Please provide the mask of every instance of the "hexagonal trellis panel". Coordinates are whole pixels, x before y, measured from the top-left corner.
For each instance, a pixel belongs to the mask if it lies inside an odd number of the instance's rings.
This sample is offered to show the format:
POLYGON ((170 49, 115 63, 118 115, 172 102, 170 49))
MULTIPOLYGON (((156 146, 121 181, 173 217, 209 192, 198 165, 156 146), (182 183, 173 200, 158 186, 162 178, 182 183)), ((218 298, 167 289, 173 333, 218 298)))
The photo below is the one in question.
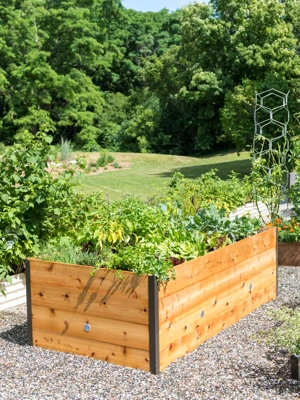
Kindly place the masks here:
MULTIPOLYGON (((263 159, 265 163, 264 169, 271 179, 273 169, 275 165, 281 165, 284 170, 288 173, 286 163, 286 158, 289 148, 289 141, 287 135, 287 128, 290 118, 290 114, 288 108, 288 97, 289 93, 284 93, 274 89, 270 89, 260 93, 256 92, 254 118, 255 126, 255 130, 253 142, 253 157, 254 161, 259 158, 263 159)), ((288 182, 287 177, 284 181, 283 189, 286 189, 288 182)))

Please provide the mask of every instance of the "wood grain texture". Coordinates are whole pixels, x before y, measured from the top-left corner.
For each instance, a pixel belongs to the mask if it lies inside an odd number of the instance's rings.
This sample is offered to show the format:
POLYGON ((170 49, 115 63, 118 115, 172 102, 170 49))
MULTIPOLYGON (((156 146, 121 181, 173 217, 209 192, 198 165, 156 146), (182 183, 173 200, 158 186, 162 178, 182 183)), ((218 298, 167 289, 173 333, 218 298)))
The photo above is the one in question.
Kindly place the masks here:
POLYGON ((167 286, 160 291, 159 299, 160 331, 160 365, 162 369, 177 358, 194 349, 208 338, 218 333, 223 329, 238 321, 263 303, 276 297, 276 264, 277 260, 276 241, 276 229, 271 229, 222 249, 206 255, 190 262, 178 266, 180 270, 175 282, 170 282, 172 287, 167 286))
MULTIPOLYGON (((253 290, 249 290, 249 285, 243 286, 238 284, 223 290, 224 291, 215 291, 208 295, 193 308, 185 312, 173 314, 171 312, 167 319, 160 323, 160 344, 162 348, 194 329, 195 322, 203 324, 208 320, 222 314, 226 310, 233 307, 242 299, 252 298, 255 294, 265 289, 269 290, 270 287, 276 287, 276 280, 274 280, 274 276, 275 270, 271 271, 267 270, 265 275, 260 274, 256 277, 252 277, 251 282, 253 286, 253 290), (201 319, 201 312, 204 311, 204 317, 201 319)), ((235 316, 237 321, 247 314, 240 314, 235 316)))
POLYGON ((269 249, 273 249, 275 260, 276 258, 275 250, 276 248, 276 228, 270 228, 265 231, 251 237, 232 244, 226 247, 207 254, 194 260, 189 261, 176 267, 176 280, 170 280, 166 286, 161 286, 159 296, 161 298, 176 292, 184 287, 188 286, 214 275, 220 272, 225 271, 233 265, 236 265, 252 257, 256 254, 260 254, 269 249))
POLYGON ((92 267, 48 262, 37 260, 30 260, 30 278, 32 317, 32 332, 33 344, 39 346, 54 350, 70 352, 81 355, 86 355, 118 364, 149 371, 149 332, 148 309, 148 276, 137 276, 132 273, 124 271, 124 279, 121 280, 115 276, 114 271, 102 269, 97 272, 95 276, 91 276, 92 267), (84 324, 89 324, 90 328, 89 333, 84 331, 84 324))
POLYGON ((196 348, 208 339, 219 333, 224 329, 239 321, 238 320, 237 315, 246 315, 248 314, 263 304, 273 299, 276 291, 276 286, 275 284, 266 289, 263 289, 250 297, 236 304, 217 316, 206 321, 206 323, 202 324, 198 321, 194 321, 194 329, 191 329, 186 335, 182 335, 181 337, 174 341, 164 348, 161 348, 160 355, 160 367, 162 371, 172 362, 188 353, 196 348))
POLYGON ((275 272, 274 249, 269 249, 248 259, 237 265, 233 264, 226 271, 222 271, 198 282, 190 286, 185 287, 173 294, 160 299, 160 318, 161 322, 165 320, 172 315, 181 314, 196 306, 197 306, 207 298, 211 298, 212 299, 228 290, 232 287, 235 289, 240 286, 246 288, 250 283, 252 277, 267 268, 271 266, 273 272, 275 272))
POLYGON ((53 332, 35 330, 34 341, 34 345, 43 348, 86 356, 116 364, 122 366, 128 366, 134 368, 139 368, 149 372, 149 352, 147 351, 135 349, 124 346, 120 346, 93 340, 85 339, 63 335, 53 332))
MULTIPOLYGON (((88 356, 118 364, 150 371, 149 339, 148 276, 138 276, 124 270, 125 277, 122 281, 115 276, 114 271, 102 269, 91 277, 92 267, 30 260, 30 280, 33 333, 33 344, 45 348, 88 356), (83 326, 87 322, 91 328, 89 332, 85 332, 83 326)), ((176 279, 159 288, 158 298, 159 328, 159 349, 160 364, 161 371, 171 362, 182 356, 266 302, 276 297, 277 249, 276 229, 272 228, 264 232, 175 267, 176 271, 176 279)))
POLYGON ((300 266, 300 242, 295 242, 297 243, 278 243, 278 264, 281 266, 300 266))
POLYGON ((115 344, 144 350, 148 350, 149 346, 149 339, 148 326, 128 322, 120 321, 94 316, 84 315, 76 311, 72 312, 53 308, 49 308, 33 305, 32 310, 33 340, 35 337, 35 329, 55 332, 67 336, 71 336, 79 338, 96 340, 102 342, 115 344), (83 328, 85 324, 90 324, 90 332, 85 332, 83 328))
POLYGON ((66 288, 50 286, 32 283, 31 288, 32 305, 41 305, 47 308, 57 309, 68 311, 77 311, 81 314, 113 319, 120 321, 130 322, 148 325, 148 300, 143 298, 128 297, 110 296, 106 298, 105 294, 96 291, 87 293, 84 297, 81 290, 70 289, 66 288))
POLYGON ((115 276, 115 271, 102 268, 92 277, 90 274, 93 268, 88 266, 83 266, 30 259, 31 279, 32 283, 50 286, 67 289, 82 290, 82 298, 93 292, 103 293, 103 297, 102 301, 105 301, 111 297, 131 298, 148 299, 148 277, 145 275, 139 276, 127 271, 122 271, 125 279, 121 280, 115 276))

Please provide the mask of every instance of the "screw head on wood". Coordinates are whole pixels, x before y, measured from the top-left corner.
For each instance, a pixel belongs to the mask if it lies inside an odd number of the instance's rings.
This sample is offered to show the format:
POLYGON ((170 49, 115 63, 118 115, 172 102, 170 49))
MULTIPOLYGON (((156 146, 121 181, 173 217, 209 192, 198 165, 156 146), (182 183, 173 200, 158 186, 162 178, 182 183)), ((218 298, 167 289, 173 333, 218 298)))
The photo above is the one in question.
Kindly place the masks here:
POLYGON ((201 318, 203 318, 205 314, 204 310, 202 310, 200 314, 201 318))
POLYGON ((84 325, 84 330, 85 332, 89 332, 91 328, 89 324, 87 323, 85 324, 84 325))

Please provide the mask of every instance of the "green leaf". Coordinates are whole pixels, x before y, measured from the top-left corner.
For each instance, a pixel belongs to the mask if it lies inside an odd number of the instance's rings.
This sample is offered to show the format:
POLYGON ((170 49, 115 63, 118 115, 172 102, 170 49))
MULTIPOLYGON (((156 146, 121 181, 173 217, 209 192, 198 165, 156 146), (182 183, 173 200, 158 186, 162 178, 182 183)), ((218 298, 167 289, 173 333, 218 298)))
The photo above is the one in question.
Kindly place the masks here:
POLYGON ((48 144, 52 143, 53 139, 51 136, 47 136, 46 135, 45 140, 48 144))
POLYGON ((15 174, 13 175, 12 176, 13 179, 17 184, 20 180, 20 176, 15 174))
POLYGON ((1 200, 2 199, 4 203, 8 203, 9 199, 9 196, 6 194, 2 194, 1 196, 1 200))

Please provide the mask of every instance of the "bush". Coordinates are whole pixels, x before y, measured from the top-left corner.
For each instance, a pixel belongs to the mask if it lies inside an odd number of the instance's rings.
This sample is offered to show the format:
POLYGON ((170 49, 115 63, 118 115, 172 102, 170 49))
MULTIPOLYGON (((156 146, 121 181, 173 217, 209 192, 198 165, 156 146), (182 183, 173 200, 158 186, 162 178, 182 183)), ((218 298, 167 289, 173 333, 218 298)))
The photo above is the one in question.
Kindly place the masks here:
POLYGON ((112 155, 105 152, 103 152, 97 160, 96 162, 96 166, 99 168, 100 167, 106 167, 106 166, 114 161, 114 157, 112 155))
POLYGON ((95 142, 88 142, 80 148, 81 151, 86 152, 97 152, 101 151, 101 146, 99 145, 95 142))
MULTIPOLYGON (((54 178, 46 171, 47 159, 54 160, 50 154, 51 150, 50 145, 52 138, 42 131, 34 136, 26 131, 16 136, 16 143, 6 149, 0 164, 0 255, 1 279, 13 272, 19 272, 26 257, 36 255, 39 251, 40 243, 60 236, 73 229, 75 217, 72 210, 77 206, 78 201, 75 189, 77 184, 73 179, 73 172, 69 170, 61 175, 54 178)), ((77 165, 83 167, 80 161, 77 165)))
POLYGON ((241 179, 238 178, 237 174, 233 173, 229 176, 227 180, 221 180, 216 174, 217 170, 214 169, 209 172, 202 175, 198 178, 194 180, 187 179, 179 172, 175 173, 166 193, 160 193, 152 199, 154 203, 161 202, 170 203, 176 203, 187 214, 193 215, 201 208, 207 207, 212 203, 218 210, 223 209, 228 214, 251 199, 252 195, 252 186, 248 177, 241 179))

